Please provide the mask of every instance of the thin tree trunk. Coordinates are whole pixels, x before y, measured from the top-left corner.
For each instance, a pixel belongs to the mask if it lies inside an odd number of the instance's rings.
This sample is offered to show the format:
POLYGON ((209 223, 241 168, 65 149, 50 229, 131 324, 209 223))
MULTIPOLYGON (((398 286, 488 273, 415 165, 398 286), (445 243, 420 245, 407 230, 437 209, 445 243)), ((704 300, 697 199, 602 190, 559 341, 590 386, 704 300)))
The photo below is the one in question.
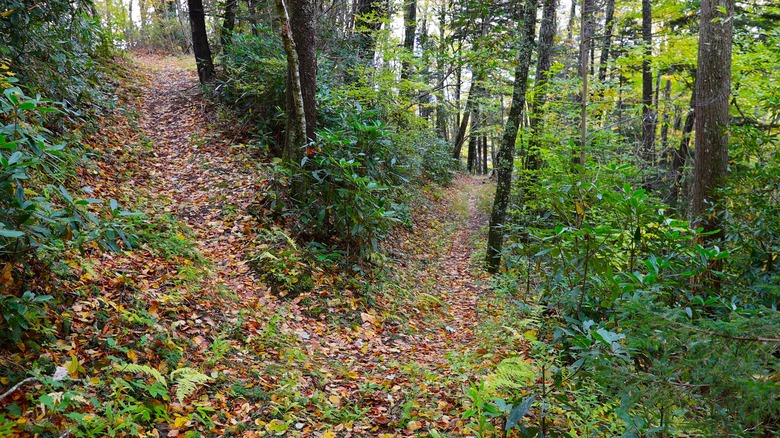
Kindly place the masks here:
POLYGON ((495 273, 499 270, 501 253, 503 247, 505 218, 510 198, 515 146, 517 138, 519 126, 522 120, 531 56, 534 49, 534 42, 537 6, 537 0, 527 0, 523 16, 524 23, 521 37, 518 44, 518 62, 516 67, 514 79, 512 101, 501 142, 494 165, 498 176, 495 196, 490 221, 487 246, 486 261, 488 272, 495 273))
POLYGON ((401 79, 406 80, 411 79, 411 63, 409 59, 414 56, 414 46, 417 27, 417 0, 405 0, 404 11, 404 47, 406 51, 402 64, 401 79))
POLYGON ((453 152, 453 158, 459 160, 462 153, 462 147, 466 138, 466 132, 472 111, 475 106, 475 100, 480 89, 479 83, 482 79, 482 73, 480 72, 477 77, 473 78, 468 95, 457 135, 455 141, 453 152))
MULTIPOLYGON (((668 147, 668 134, 671 115, 669 108, 671 104, 671 79, 667 79, 665 82, 663 97, 664 103, 664 109, 661 124, 660 140, 661 144, 660 147, 661 151, 666 151, 668 147)), ((658 106, 656 111, 659 112, 658 106)))
POLYGON ((652 55, 652 6, 650 0, 643 0, 642 5, 642 36, 644 47, 642 63, 642 125, 643 129, 642 134, 642 143, 639 156, 643 159, 643 165, 652 165, 655 143, 655 113, 653 110, 653 78, 650 63, 652 55))
POLYGON ((552 51, 556 29, 556 0, 544 0, 542 19, 540 28, 536 74, 530 120, 531 136, 528 149, 528 157, 525 168, 533 170, 538 169, 540 163, 539 150, 541 146, 540 137, 540 122, 543 116, 543 108, 547 98, 547 84, 551 67, 552 51))
POLYGON ((690 151, 689 147, 691 135, 694 126, 695 116, 695 81, 691 96, 689 108, 686 114, 680 142, 678 149, 673 152, 670 171, 673 184, 671 186, 669 198, 667 199, 668 203, 676 202, 679 196, 683 175, 682 170, 690 156, 690 151))
POLYGON ((594 0, 583 0, 581 21, 582 25, 580 48, 580 57, 579 74, 583 82, 581 91, 580 144, 580 152, 579 163, 584 172, 586 162, 587 140, 587 112, 588 96, 589 92, 588 88, 589 70, 588 65, 590 49, 593 35, 593 15, 595 7, 594 0))
POLYGON ((568 32, 568 41, 573 41, 573 32, 576 16, 576 10, 577 0, 571 0, 571 7, 570 11, 568 27, 567 26, 568 32))
POLYGON ((599 81, 604 82, 606 78, 607 69, 609 58, 609 54, 611 47, 611 42, 614 24, 614 4, 615 0, 606 0, 605 25, 605 30, 599 66, 599 81))
POLYGON ((487 162, 488 153, 487 136, 482 135, 482 158, 481 162, 482 166, 481 173, 483 175, 487 175, 488 171, 488 167, 487 162))

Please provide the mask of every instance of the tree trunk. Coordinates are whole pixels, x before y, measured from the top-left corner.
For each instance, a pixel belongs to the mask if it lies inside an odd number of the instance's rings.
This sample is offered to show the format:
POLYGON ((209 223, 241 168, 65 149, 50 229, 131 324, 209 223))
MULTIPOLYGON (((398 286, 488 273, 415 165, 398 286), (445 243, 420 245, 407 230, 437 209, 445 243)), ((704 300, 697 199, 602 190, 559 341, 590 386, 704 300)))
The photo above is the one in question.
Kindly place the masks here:
POLYGON ((293 34, 290 28, 290 18, 284 0, 277 0, 276 4, 281 23, 281 36, 287 57, 288 79, 288 94, 292 99, 292 104, 286 108, 287 121, 286 128, 286 138, 284 154, 286 160, 294 165, 300 164, 304 155, 304 148, 307 142, 306 127, 306 118, 302 88, 302 79, 300 74, 299 59, 293 34))
POLYGON ((569 18, 569 22, 567 27, 568 31, 568 41, 573 41, 573 31, 575 22, 576 14, 576 10, 577 0, 571 0, 571 6, 569 18))
POLYGON ((683 125, 679 148, 673 153, 670 172, 673 183, 671 187, 667 203, 671 204, 677 201, 680 192, 680 188, 682 181, 682 170, 686 162, 690 156, 690 151, 689 147, 691 134, 694 126, 695 116, 695 81, 691 96, 690 105, 685 117, 684 127, 683 125))
POLYGON ((671 113, 670 109, 671 103, 671 85, 672 87, 671 79, 667 79, 665 82, 663 97, 664 102, 663 115, 661 123, 660 141, 661 143, 660 147, 661 151, 666 151, 668 147, 668 134, 671 117, 671 113))
MULTIPOLYGON (((287 9, 292 37, 298 60, 298 68, 305 119, 307 143, 314 141, 316 137, 317 116, 316 109, 316 78, 317 68, 316 45, 316 12, 314 0, 286 0, 287 9)), ((292 95, 293 89, 293 79, 288 69, 287 85, 287 105, 293 105, 296 97, 292 95)), ((293 125, 298 124, 297 120, 292 120, 293 125)), ((306 151, 309 156, 311 151, 306 151)))
POLYGON ((488 153, 487 136, 482 136, 482 157, 481 162, 482 166, 481 173, 483 175, 487 175, 488 171, 488 166, 487 161, 488 153))
POLYGON ((463 144, 466 138, 466 132, 472 111, 475 106, 475 100, 476 96, 479 92, 480 88, 478 84, 482 79, 482 72, 480 72, 476 78, 473 78, 468 95, 457 135, 455 141, 453 152, 453 158, 460 160, 463 144))
POLYGON ((592 42, 593 32, 593 15, 595 7, 594 0, 583 0, 582 8, 582 26, 580 46, 579 65, 579 75, 583 81, 580 99, 581 108, 580 127, 580 152, 579 163, 583 171, 586 164, 587 138, 587 115, 589 67, 589 60, 590 46, 592 42))
POLYGON ((207 32, 205 22, 205 18, 202 0, 188 0, 189 15, 192 37, 193 52, 195 56, 199 79, 202 84, 209 82, 214 77, 214 68, 210 49, 207 36, 207 32))
POLYGON ((414 55, 414 47, 417 25, 417 0, 407 0, 404 9, 404 47, 407 53, 404 56, 402 63, 401 79, 407 80, 411 78, 411 64, 410 60, 414 55))
POLYGON ((531 56, 534 49, 534 42, 537 6, 537 0, 527 0, 523 16, 524 23, 521 36, 518 43, 518 60, 514 77, 512 101, 494 166, 497 172, 497 186, 490 221, 486 259, 487 268, 489 272, 496 273, 499 268, 504 236, 504 226, 506 214, 510 198, 515 146, 517 138, 519 126, 522 119, 531 56))
POLYGON ((614 24, 614 4, 615 0, 606 0, 605 25, 605 30, 599 66, 599 81, 604 82, 606 78, 607 67, 609 59, 609 54, 611 47, 611 42, 614 24))
POLYGON ((642 125, 643 129, 641 150, 639 154, 643 160, 643 164, 652 164, 654 154, 655 140, 655 113, 653 109, 653 77, 650 67, 650 63, 652 55, 652 13, 651 0, 642 0, 642 35, 644 47, 644 52, 642 62, 642 125))
POLYGON ((224 15, 220 38, 223 51, 224 52, 231 42, 232 38, 232 34, 235 27, 236 11, 238 0, 226 0, 224 15))
POLYGON ((717 215, 708 214, 708 210, 718 202, 717 191, 727 174, 728 156, 728 124, 730 95, 734 0, 702 0, 700 20, 698 61, 695 89, 695 159, 690 211, 693 228, 703 227, 707 231, 713 231, 719 228, 717 215))
POLYGON ((539 125, 543 114, 543 108, 546 101, 547 84, 551 67, 552 51, 556 29, 556 0, 544 0, 542 19, 540 28, 537 63, 536 70, 536 81, 534 86, 533 101, 530 107, 531 113, 530 121, 531 135, 528 150, 528 157, 525 168, 534 170, 539 168, 539 150, 541 146, 539 125))

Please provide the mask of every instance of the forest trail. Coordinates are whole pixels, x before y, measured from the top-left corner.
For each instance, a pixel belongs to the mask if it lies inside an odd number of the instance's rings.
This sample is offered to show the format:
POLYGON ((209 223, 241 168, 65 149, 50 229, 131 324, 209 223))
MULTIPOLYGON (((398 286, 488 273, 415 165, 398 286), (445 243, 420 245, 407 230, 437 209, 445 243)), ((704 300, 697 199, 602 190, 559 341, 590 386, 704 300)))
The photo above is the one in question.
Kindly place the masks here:
MULTIPOLYGON (((484 179, 458 175, 452 186, 419 201, 420 211, 413 210, 415 229, 395 232, 389 238, 392 257, 387 259, 379 277, 364 271, 362 280, 347 282, 319 272, 314 291, 292 299, 275 297, 257 279, 246 263, 260 224, 248 213, 265 176, 248 147, 231 144, 231 137, 220 133, 200 93, 195 71, 179 58, 137 57, 149 85, 144 87, 139 119, 147 161, 143 169, 130 172, 123 191, 160 205, 157 214, 174 216, 194 233, 193 240, 206 262, 197 284, 176 307, 157 311, 180 286, 146 272, 144 282, 160 288, 146 292, 147 303, 171 337, 191 340, 184 357, 202 370, 221 376, 208 392, 209 404, 225 414, 210 429, 221 434, 237 424, 250 424, 242 436, 258 436, 273 430, 286 430, 293 436, 380 436, 416 436, 429 429, 454 433, 464 426, 459 417, 464 391, 475 372, 499 359, 501 353, 478 338, 479 327, 493 313, 485 299, 485 278, 471 258, 475 240, 486 222, 486 214, 479 204, 491 187, 484 179)), ((150 266, 154 260, 140 262, 150 266)))

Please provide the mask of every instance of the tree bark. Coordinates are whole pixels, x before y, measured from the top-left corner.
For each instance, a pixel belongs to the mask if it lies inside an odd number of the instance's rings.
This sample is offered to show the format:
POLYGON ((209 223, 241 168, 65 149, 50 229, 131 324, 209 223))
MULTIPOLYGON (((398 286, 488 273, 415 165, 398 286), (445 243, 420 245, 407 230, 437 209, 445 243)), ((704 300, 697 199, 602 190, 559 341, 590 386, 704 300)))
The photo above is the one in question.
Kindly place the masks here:
POLYGON ((642 37, 644 46, 644 50, 642 62, 642 125, 643 129, 641 150, 639 154, 644 162, 643 164, 652 164, 654 155, 655 139, 655 113, 653 109, 653 78, 650 63, 652 55, 652 11, 651 0, 642 0, 642 37))
POLYGON ((599 81, 602 82, 606 80, 607 67, 609 60, 609 54, 611 47, 611 42, 614 24, 614 4, 615 0, 606 0, 605 23, 605 29, 602 50, 600 55, 599 72, 599 81))
POLYGON ((719 228, 717 214, 708 214, 708 210, 718 202, 717 191, 727 174, 728 156, 728 123, 730 96, 734 0, 703 0, 701 6, 698 60, 695 89, 695 159, 690 211, 693 228, 703 227, 705 231, 713 231, 719 228))
POLYGON ((546 101, 547 85, 551 67, 552 51, 556 29, 556 0, 544 0, 542 18, 540 27, 536 73, 536 78, 534 86, 533 101, 530 106, 531 114, 529 123, 531 130, 531 136, 528 149, 528 157, 525 168, 533 170, 538 169, 540 163, 539 150, 541 146, 539 125, 543 114, 543 108, 546 101))
POLYGON ((580 150, 579 163, 584 172, 586 162, 587 140, 587 109, 589 89, 588 89, 590 49, 593 35, 593 16, 595 8, 594 0, 583 0, 581 14, 582 26, 580 46, 579 63, 579 75, 582 80, 582 87, 580 99, 581 108, 580 127, 580 150))
MULTIPOLYGON (((316 107, 316 77, 317 71, 316 42, 316 6, 314 0, 286 0, 286 4, 292 37, 298 60, 298 69, 305 119, 307 143, 314 141, 316 137, 317 118, 316 107)), ((288 68, 287 85, 287 105, 293 105, 296 97, 292 95, 293 89, 293 79, 288 68)), ((293 120, 292 125, 298 124, 298 120, 293 120)), ((308 156, 312 151, 307 151, 308 156)))
POLYGON ((414 56, 414 46, 417 27, 417 0, 406 0, 404 11, 404 47, 407 53, 406 53, 402 63, 401 79, 407 80, 411 78, 411 63, 409 59, 414 56))
POLYGON ((510 198, 515 146, 517 138, 519 126, 522 119, 531 56, 534 49, 534 42, 537 7, 537 0, 527 0, 523 14, 524 22, 522 33, 518 43, 518 53, 517 64, 514 77, 512 101, 494 166, 497 172, 497 186, 490 220, 486 259, 487 268, 490 273, 496 273, 499 269, 504 236, 504 225, 510 198))
POLYGON ((689 147, 691 134, 693 130, 695 118, 695 81, 691 96, 690 105, 685 117, 684 125, 682 128, 681 139, 678 149, 673 152, 671 164, 671 178, 673 183, 669 193, 668 203, 676 202, 679 196, 682 179, 682 170, 686 162, 690 156, 690 149, 689 147))
POLYGON ((480 89, 478 83, 482 81, 482 72, 480 72, 475 79, 473 77, 470 87, 463 114, 457 134, 453 151, 453 158, 459 161, 462 151, 462 147, 466 138, 466 132, 469 122, 471 114, 476 103, 475 100, 480 89))
POLYGON ((193 52, 195 57, 200 83, 204 84, 210 81, 214 75, 214 68, 206 30, 205 17, 202 0, 188 0, 189 15, 192 37, 193 52))
POLYGON ((306 117, 302 89, 302 81, 299 66, 299 59, 293 34, 290 28, 290 18, 284 0, 277 0, 276 4, 281 23, 281 35, 287 58, 289 94, 292 98, 292 105, 287 106, 286 113, 287 117, 286 134, 286 140, 284 152, 285 159, 293 165, 300 164, 304 155, 304 148, 307 142, 306 129, 306 117))

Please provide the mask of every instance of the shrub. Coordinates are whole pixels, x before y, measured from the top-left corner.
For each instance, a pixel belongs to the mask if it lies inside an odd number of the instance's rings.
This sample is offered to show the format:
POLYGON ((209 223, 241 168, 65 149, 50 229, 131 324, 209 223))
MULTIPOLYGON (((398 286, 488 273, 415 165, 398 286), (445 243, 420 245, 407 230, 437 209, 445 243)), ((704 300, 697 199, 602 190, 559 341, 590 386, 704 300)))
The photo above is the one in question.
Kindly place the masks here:
POLYGON ((29 97, 18 87, 13 85, 17 81, 12 77, 0 77, 0 88, 4 89, 0 101, 0 264, 3 274, 0 280, 3 292, 2 305, 3 319, 0 323, 0 338, 8 337, 18 342, 20 329, 30 330, 29 335, 42 327, 36 322, 43 316, 41 304, 47 300, 27 290, 25 279, 40 278, 45 266, 34 266, 34 262, 54 256, 58 258, 63 250, 76 248, 84 251, 87 244, 94 241, 100 242, 106 249, 119 250, 116 239, 121 239, 125 245, 130 245, 129 239, 122 230, 118 221, 119 217, 131 214, 120 210, 116 201, 111 201, 103 221, 94 207, 100 200, 75 198, 62 183, 66 164, 75 160, 76 152, 67 148, 65 143, 53 144, 49 131, 42 126, 46 115, 58 111, 53 102, 37 97, 29 97))

